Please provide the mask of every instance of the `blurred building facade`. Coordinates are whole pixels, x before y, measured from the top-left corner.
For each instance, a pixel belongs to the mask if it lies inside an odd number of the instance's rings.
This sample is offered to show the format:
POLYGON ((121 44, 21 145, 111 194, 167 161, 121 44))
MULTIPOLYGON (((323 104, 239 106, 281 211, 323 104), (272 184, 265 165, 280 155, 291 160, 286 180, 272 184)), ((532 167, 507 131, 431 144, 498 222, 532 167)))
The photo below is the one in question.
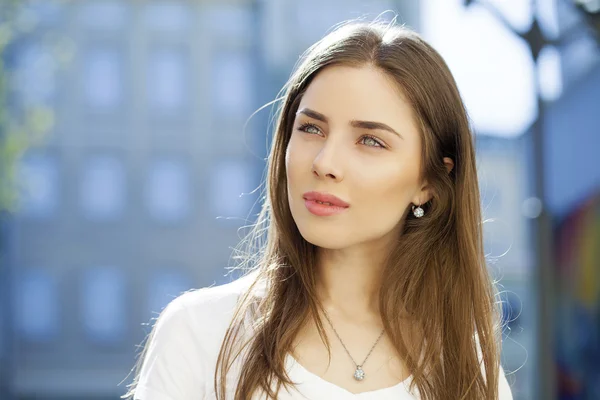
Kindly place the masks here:
POLYGON ((245 224, 256 198, 252 193, 262 173, 262 159, 250 151, 257 132, 242 132, 245 121, 258 104, 257 5, 248 1, 224 5, 214 2, 150 2, 90 1, 82 2, 36 2, 22 11, 37 19, 36 29, 25 36, 12 55, 12 62, 24 67, 15 78, 22 101, 45 101, 55 112, 55 125, 44 144, 26 152, 20 171, 25 185, 22 208, 10 226, 10 260, 12 280, 11 326, 7 343, 11 389, 16 396, 28 398, 68 398, 117 397, 126 390, 120 383, 133 365, 135 348, 149 331, 147 325, 173 296, 191 288, 223 282, 231 246, 238 240, 237 228, 245 224), (69 58, 62 66, 58 64, 57 43, 69 58))

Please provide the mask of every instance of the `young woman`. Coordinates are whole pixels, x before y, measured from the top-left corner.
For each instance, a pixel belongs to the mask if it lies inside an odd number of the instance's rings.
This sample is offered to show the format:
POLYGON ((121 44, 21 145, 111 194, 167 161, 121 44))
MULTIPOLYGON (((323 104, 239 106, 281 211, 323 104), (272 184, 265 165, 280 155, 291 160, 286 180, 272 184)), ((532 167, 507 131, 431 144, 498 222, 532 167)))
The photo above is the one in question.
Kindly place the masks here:
POLYGON ((140 370, 127 397, 144 400, 231 399, 358 399, 499 400, 513 399, 500 362, 501 328, 493 283, 487 271, 482 243, 482 220, 473 139, 467 115, 452 75, 440 55, 414 32, 392 24, 360 22, 339 27, 308 49, 286 86, 269 157, 265 201, 253 234, 257 244, 246 261, 250 271, 242 278, 225 285, 188 292, 172 302, 159 317, 140 360, 140 370))

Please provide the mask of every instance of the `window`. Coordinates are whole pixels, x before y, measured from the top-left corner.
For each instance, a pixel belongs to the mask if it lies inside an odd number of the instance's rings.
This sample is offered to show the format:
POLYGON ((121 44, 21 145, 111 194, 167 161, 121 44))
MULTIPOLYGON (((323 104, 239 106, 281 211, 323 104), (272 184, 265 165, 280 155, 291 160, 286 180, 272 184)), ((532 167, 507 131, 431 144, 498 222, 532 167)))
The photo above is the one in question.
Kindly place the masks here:
POLYGON ((187 89, 190 87, 190 80, 187 54, 177 49, 162 49, 154 51, 151 55, 148 65, 149 69, 147 77, 148 96, 152 114, 169 114, 180 113, 187 103, 189 93, 187 89))
POLYGON ((236 218, 245 218, 249 212, 252 205, 253 198, 250 195, 254 179, 251 167, 245 163, 237 160, 231 160, 218 162, 211 176, 210 190, 211 200, 211 207, 215 216, 225 218, 233 217, 236 218))
POLYGON ((84 63, 83 86, 85 99, 90 108, 94 111, 106 112, 115 110, 123 101, 123 81, 121 60, 121 55, 116 49, 106 48, 95 48, 83 54, 85 55, 84 63))
POLYGON ((51 52, 40 43, 29 42, 23 45, 18 52, 15 71, 14 88, 20 96, 22 102, 26 105, 30 106, 43 105, 50 106, 54 98, 56 91, 56 79, 57 63, 51 52))
POLYGON ((189 173, 184 163, 180 160, 172 158, 165 158, 154 161, 150 168, 146 191, 146 198, 148 210, 152 217, 159 221, 166 222, 180 221, 188 215, 190 211, 190 178, 189 173))
POLYGON ((95 220, 104 220, 117 218, 122 214, 125 204, 125 193, 126 189, 125 174, 124 168, 121 162, 116 157, 107 155, 96 155, 89 158, 84 167, 80 190, 81 207, 85 216, 90 219, 95 220))
POLYGON ((48 271, 41 268, 19 269, 17 276, 15 295, 15 324, 17 332, 24 340, 32 342, 45 342, 54 339, 59 332, 59 304, 57 283, 56 280, 48 271))
POLYGON ((48 154, 29 154, 24 157, 21 164, 20 177, 20 182, 22 183, 21 194, 21 202, 23 213, 27 216, 38 218, 45 218, 50 216, 55 213, 58 206, 59 198, 59 194, 58 183, 59 177, 56 159, 48 154))
POLYGON ((253 66, 249 53, 230 51, 221 53, 216 55, 213 67, 213 97, 217 115, 240 119, 249 117, 253 103, 254 89, 252 82, 254 78, 253 73, 253 66))
POLYGON ((113 343, 122 340, 126 331, 127 318, 126 313, 126 283, 123 271, 115 267, 95 267, 84 272, 81 292, 82 298, 82 321, 86 333, 91 340, 101 343, 113 343))

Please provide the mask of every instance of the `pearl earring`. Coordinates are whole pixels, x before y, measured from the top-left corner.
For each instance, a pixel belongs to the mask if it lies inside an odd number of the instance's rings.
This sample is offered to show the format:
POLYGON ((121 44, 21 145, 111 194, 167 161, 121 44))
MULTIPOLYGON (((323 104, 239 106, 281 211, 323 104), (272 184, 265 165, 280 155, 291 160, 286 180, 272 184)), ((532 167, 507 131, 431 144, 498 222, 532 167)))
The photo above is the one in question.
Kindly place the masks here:
POLYGON ((414 204, 412 207, 412 210, 415 217, 420 218, 424 215, 424 211, 421 207, 419 204, 419 206, 415 208, 414 204))

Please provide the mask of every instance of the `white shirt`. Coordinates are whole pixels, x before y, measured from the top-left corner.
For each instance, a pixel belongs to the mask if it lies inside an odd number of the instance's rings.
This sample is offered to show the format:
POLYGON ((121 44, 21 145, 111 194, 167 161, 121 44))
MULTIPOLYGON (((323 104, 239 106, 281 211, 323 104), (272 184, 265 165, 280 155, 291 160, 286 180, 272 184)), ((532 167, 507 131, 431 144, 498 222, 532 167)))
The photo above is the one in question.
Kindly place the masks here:
MULTIPOLYGON (((143 363, 134 399, 139 400, 189 400, 212 399, 216 397, 213 387, 215 367, 219 351, 227 329, 232 319, 237 300, 240 295, 247 286, 247 281, 240 279, 228 284, 188 292, 178 297, 169 304, 157 320, 153 335, 149 339, 147 351, 143 363)), ((394 386, 378 390, 354 394, 309 372, 289 354, 286 359, 286 369, 291 380, 297 383, 291 393, 282 388, 277 399, 286 400, 306 399, 353 400, 410 400, 419 399, 418 392, 412 393, 408 391, 409 378, 394 386)), ((512 400, 512 394, 504 373, 501 367, 499 390, 499 400, 512 400)), ((228 377, 228 398, 232 398, 235 390, 235 380, 228 377)), ((234 378, 240 367, 239 362, 234 368, 234 378)), ((257 394, 254 399, 261 399, 257 394)))

